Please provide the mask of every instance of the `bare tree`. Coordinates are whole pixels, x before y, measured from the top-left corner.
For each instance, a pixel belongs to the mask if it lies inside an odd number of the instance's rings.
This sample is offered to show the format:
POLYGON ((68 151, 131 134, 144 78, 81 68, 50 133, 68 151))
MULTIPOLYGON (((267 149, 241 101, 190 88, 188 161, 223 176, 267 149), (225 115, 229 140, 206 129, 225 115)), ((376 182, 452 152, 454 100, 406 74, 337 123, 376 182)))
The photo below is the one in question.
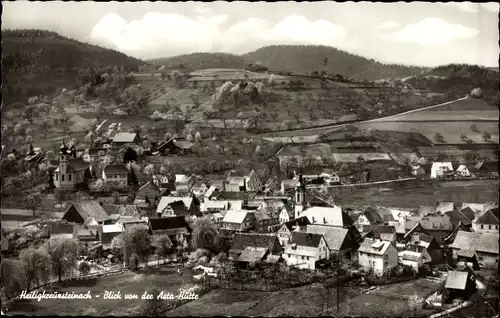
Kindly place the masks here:
POLYGON ((488 132, 484 132, 482 138, 483 136, 483 140, 486 142, 490 141, 491 139, 491 134, 488 132))
POLYGON ((66 239, 52 238, 46 243, 46 247, 51 259, 53 272, 58 276, 58 280, 61 281, 63 275, 72 269, 76 267, 76 262, 78 251, 78 246, 76 242, 72 239, 66 239))
POLYGON ((165 300, 158 297, 159 296, 161 292, 158 288, 154 288, 149 294, 151 294, 154 296, 150 299, 146 299, 144 302, 142 306, 142 310, 145 315, 148 316, 154 317, 161 316, 167 308, 165 300))

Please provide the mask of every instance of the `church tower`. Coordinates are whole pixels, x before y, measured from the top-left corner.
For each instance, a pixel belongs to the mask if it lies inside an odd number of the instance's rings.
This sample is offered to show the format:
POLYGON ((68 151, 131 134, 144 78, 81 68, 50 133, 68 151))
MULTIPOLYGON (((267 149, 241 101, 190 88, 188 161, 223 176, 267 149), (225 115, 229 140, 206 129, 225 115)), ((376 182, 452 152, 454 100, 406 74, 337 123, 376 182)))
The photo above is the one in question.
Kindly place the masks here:
POLYGON ((65 175, 66 173, 68 161, 70 153, 70 152, 63 140, 63 143, 60 148, 59 155, 59 171, 61 175, 65 175))
POLYGON ((304 210, 305 200, 306 186, 304 182, 303 181, 302 174, 299 174, 299 179, 295 187, 294 194, 294 219, 300 217, 300 213, 304 210))

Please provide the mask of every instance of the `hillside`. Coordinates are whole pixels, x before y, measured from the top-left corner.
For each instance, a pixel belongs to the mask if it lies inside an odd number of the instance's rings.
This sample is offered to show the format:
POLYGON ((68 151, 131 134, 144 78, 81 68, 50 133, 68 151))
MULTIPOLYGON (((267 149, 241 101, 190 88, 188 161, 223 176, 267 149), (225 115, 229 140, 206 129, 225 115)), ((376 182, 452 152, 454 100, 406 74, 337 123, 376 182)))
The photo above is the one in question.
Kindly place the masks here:
POLYGON ((407 83, 418 89, 430 91, 436 93, 445 93, 449 95, 450 99, 459 98, 471 93, 471 90, 475 88, 481 88, 482 92, 481 98, 486 102, 491 105, 497 106, 498 98, 498 89, 499 81, 498 72, 489 68, 480 67, 475 65, 457 64, 452 64, 434 68, 425 72, 418 76, 411 77, 404 80, 407 83))
POLYGON ((314 71, 325 71, 329 73, 339 73, 350 78, 358 79, 375 80, 385 78, 389 78, 410 76, 419 74, 426 69, 419 67, 385 64, 340 50, 333 47, 324 46, 302 45, 274 45, 261 48, 253 52, 248 53, 242 56, 245 60, 258 61, 272 69, 302 73, 311 73, 314 71), (328 57, 328 63, 324 67, 323 60, 328 57))
POLYGON ((85 84, 80 82, 80 74, 91 67, 99 71, 104 71, 115 66, 127 71, 137 70, 138 66, 145 63, 119 52, 64 37, 54 32, 39 30, 2 30, 2 46, 3 52, 2 61, 4 86, 2 91, 4 103, 9 103, 17 101, 23 101, 32 96, 44 94, 51 94, 62 88, 73 88, 78 85, 85 84))
POLYGON ((244 59, 240 56, 226 53, 194 53, 190 54, 187 54, 171 57, 152 59, 147 62, 158 65, 163 65, 168 69, 173 68, 177 68, 189 70, 210 69, 217 68, 238 69, 242 69, 248 66, 244 59))

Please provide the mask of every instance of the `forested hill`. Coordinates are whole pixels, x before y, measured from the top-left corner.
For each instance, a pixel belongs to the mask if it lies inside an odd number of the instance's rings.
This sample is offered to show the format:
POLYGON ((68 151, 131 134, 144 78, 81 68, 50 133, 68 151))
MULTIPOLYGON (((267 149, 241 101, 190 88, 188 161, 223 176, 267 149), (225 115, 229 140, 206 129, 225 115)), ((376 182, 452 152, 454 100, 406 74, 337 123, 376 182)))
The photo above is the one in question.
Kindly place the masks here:
POLYGON ((168 68, 177 68, 189 70, 193 70, 217 68, 242 69, 248 66, 248 65, 243 58, 237 55, 226 53, 192 53, 172 57, 160 58, 149 60, 148 62, 158 65, 162 65, 168 68))
POLYGON ((255 51, 242 55, 243 59, 262 63, 271 70, 280 70, 301 73, 311 73, 316 70, 320 72, 324 70, 329 73, 339 73, 350 78, 373 80, 411 76, 417 75, 426 70, 426 68, 410 66, 379 63, 373 60, 346 52, 329 46, 306 45, 274 45, 261 48, 255 51))
POLYGON ((137 70, 144 62, 126 55, 120 52, 85 43, 72 39, 64 37, 54 32, 42 30, 2 30, 2 44, 3 54, 2 58, 3 84, 2 94, 4 102, 20 101, 32 96, 43 94, 49 94, 62 87, 73 88, 80 83, 78 74, 85 70, 92 68, 99 70, 116 67, 131 71, 137 70))

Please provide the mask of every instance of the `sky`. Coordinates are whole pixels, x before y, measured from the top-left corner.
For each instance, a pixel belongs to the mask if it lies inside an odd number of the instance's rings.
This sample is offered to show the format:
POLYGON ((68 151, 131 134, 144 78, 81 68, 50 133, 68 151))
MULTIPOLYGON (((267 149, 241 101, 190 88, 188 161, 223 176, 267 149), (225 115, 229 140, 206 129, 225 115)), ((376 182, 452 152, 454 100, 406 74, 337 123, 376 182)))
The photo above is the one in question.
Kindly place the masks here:
POLYGON ((439 3, 413 2, 380 3, 364 2, 250 2, 135 2, 131 3, 111 2, 63 2, 59 1, 43 2, 16 1, 12 2, 3 2, 2 29, 19 29, 34 28, 51 30, 75 39, 114 49, 138 58, 147 59, 199 52, 222 52, 243 54, 267 45, 290 44, 312 44, 332 46, 345 51, 387 63, 425 66, 429 67, 453 63, 463 63, 497 67, 499 52, 498 14, 499 4, 494 2, 484 3, 457 2, 439 3))

